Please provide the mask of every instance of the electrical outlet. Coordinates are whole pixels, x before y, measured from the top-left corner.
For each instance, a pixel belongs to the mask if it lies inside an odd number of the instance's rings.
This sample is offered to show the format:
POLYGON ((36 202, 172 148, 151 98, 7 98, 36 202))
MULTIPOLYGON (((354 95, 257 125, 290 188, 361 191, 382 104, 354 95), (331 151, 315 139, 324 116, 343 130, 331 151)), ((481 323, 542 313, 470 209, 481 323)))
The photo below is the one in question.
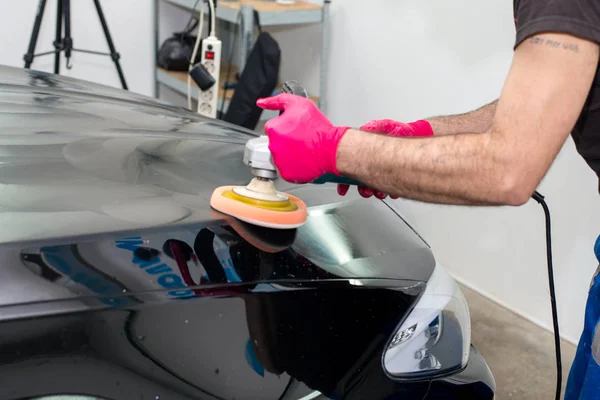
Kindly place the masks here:
POLYGON ((214 90, 213 89, 209 89, 209 90, 202 92, 201 93, 200 97, 201 101, 210 103, 213 98, 214 94, 214 90))
POLYGON ((221 53, 222 49, 222 42, 217 38, 212 36, 202 40, 201 61, 202 64, 215 80, 215 85, 211 88, 205 91, 201 91, 198 103, 198 113, 211 118, 217 118, 218 100, 218 96, 220 84, 221 53))

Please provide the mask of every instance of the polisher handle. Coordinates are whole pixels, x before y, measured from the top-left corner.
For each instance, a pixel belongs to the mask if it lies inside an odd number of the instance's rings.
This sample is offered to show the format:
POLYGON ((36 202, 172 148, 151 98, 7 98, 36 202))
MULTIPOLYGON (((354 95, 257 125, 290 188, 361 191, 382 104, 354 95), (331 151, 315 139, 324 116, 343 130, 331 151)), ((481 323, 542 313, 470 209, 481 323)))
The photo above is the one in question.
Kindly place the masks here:
MULTIPOLYGON (((298 81, 294 80, 289 80, 291 81, 287 81, 283 84, 282 91, 282 92, 299 96, 306 98, 310 97, 309 96, 307 91, 304 87, 300 85, 298 81)), ((284 114, 282 110, 279 114, 280 115, 284 114)))
POLYGON ((341 184, 347 184, 353 186, 364 186, 363 184, 353 179, 333 174, 327 174, 322 176, 311 183, 318 184, 332 183, 341 184))

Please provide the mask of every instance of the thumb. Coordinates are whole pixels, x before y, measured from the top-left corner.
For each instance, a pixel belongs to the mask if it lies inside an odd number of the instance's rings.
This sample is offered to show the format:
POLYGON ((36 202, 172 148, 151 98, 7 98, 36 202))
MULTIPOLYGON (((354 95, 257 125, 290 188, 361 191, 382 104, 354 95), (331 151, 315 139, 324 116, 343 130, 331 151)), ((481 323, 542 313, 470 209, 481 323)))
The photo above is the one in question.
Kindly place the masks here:
POLYGON ((267 98, 259 99, 257 102, 257 106, 264 109, 269 110, 285 110, 287 106, 289 106, 295 100, 292 94, 283 93, 276 96, 267 98))
POLYGON ((360 128, 361 131, 368 132, 378 133, 380 129, 380 125, 381 125, 379 120, 372 120, 374 121, 370 121, 362 126, 360 128))

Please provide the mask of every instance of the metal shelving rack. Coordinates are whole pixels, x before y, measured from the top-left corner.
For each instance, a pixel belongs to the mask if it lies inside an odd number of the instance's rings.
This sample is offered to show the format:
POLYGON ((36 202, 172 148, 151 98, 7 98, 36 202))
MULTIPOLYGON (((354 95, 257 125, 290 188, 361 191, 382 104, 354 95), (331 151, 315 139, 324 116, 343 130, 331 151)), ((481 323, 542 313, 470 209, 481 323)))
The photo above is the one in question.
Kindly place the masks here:
MULTIPOLYGON (((291 5, 281 5, 272 0, 219 0, 217 10, 217 19, 231 23, 238 26, 239 57, 240 61, 239 69, 243 71, 244 63, 252 48, 254 41, 254 9, 259 13, 262 27, 307 24, 322 24, 322 44, 320 86, 318 97, 311 97, 319 106, 322 111, 326 113, 327 105, 326 85, 328 72, 329 37, 330 33, 329 18, 329 9, 331 0, 324 0, 324 4, 320 5, 299 1, 291 5)), ((187 95, 187 73, 167 71, 155 66, 155 96, 159 97, 159 85, 164 85, 183 95, 187 95)), ((156 41, 155 51, 158 52, 159 11, 158 2, 163 1, 188 10, 192 11, 196 0, 155 0, 155 23, 156 41)), ((219 105, 225 96, 225 111, 229 105, 229 100, 233 94, 233 89, 226 90, 220 89, 219 105)), ((268 119, 274 117, 277 113, 264 111, 261 119, 268 119)), ((193 97, 197 101, 197 91, 193 90, 193 97)), ((222 70, 225 75, 228 67, 223 66, 222 70)))

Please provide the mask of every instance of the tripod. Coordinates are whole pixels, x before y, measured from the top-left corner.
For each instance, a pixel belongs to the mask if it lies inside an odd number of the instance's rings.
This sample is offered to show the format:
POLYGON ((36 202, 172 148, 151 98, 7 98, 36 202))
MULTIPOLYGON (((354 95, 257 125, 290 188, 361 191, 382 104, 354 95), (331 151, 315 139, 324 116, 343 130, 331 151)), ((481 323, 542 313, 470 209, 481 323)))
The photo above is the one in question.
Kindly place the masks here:
POLYGON ((24 57, 25 64, 25 68, 29 69, 35 57, 37 57, 51 54, 55 54, 54 73, 59 75, 60 71, 60 53, 64 50, 67 63, 66 62, 67 69, 72 69, 71 58, 72 52, 79 52, 91 54, 110 56, 115 64, 123 89, 128 89, 122 69, 119 62, 120 55, 116 50, 111 37, 99 0, 93 0, 111 53, 105 53, 93 51, 77 49, 73 48, 73 41, 71 35, 71 19, 70 0, 57 0, 56 40, 53 43, 55 50, 38 54, 34 54, 44 13, 47 0, 40 0, 32 32, 28 50, 24 57), (64 21, 64 37, 62 37, 63 31, 63 19, 64 21))

